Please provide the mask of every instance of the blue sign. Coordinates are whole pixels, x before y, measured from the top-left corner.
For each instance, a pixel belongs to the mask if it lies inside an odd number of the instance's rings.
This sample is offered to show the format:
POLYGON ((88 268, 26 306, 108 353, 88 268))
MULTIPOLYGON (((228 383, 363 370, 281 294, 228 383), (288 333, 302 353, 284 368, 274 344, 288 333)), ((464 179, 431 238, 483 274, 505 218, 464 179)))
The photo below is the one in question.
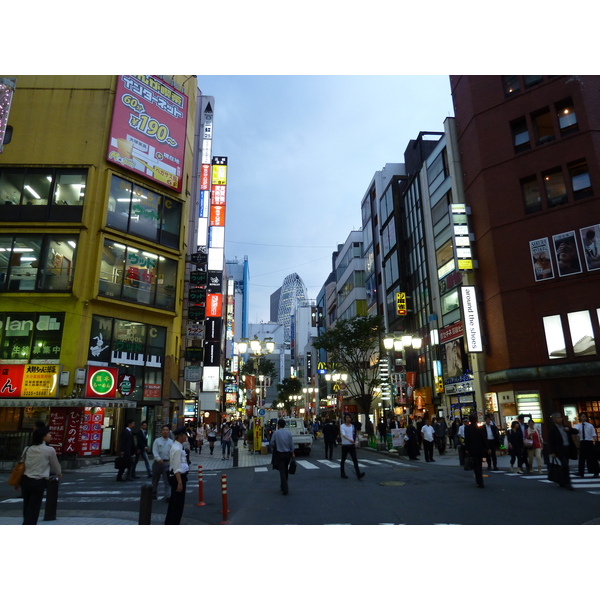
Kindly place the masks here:
POLYGON ((258 412, 259 416, 264 416, 266 413, 265 409, 259 409, 258 412))

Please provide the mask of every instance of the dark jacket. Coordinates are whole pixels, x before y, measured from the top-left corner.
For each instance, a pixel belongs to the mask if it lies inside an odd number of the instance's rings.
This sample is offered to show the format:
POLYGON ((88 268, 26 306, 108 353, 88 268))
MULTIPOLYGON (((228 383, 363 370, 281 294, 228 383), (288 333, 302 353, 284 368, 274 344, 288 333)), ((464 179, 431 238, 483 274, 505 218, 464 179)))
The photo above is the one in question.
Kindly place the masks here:
POLYGON ((477 456, 482 456, 487 453, 488 447, 485 429, 474 424, 471 423, 465 426, 465 449, 472 457, 477 456))
POLYGON ((522 452, 523 448, 523 436, 522 431, 520 427, 513 430, 512 428, 507 431, 507 438, 510 445, 511 443, 513 452, 517 453, 522 452))
MULTIPOLYGON (((498 449, 500 445, 499 431, 497 427, 493 422, 490 425, 492 432, 493 437, 493 441, 487 439, 490 449, 498 449)), ((487 426, 484 422, 484 426, 482 427, 486 433, 486 440, 487 438, 487 426)))
POLYGON ((142 451, 148 446, 147 431, 145 436, 144 434, 144 430, 140 429, 140 430, 136 432, 136 438, 137 450, 142 451))
POLYGON ((325 442, 330 443, 336 440, 338 435, 337 428, 333 423, 329 422, 324 424, 322 428, 323 437, 325 442))
POLYGON ((572 436, 578 433, 578 430, 570 427, 566 433, 569 441, 569 445, 565 447, 559 427, 555 422, 549 427, 548 444, 548 449, 550 454, 555 454, 560 459, 577 457, 577 450, 572 436))
POLYGON ((120 450, 124 455, 125 457, 129 457, 135 453, 135 449, 134 438, 133 433, 129 429, 125 428, 121 435, 120 446, 120 450))

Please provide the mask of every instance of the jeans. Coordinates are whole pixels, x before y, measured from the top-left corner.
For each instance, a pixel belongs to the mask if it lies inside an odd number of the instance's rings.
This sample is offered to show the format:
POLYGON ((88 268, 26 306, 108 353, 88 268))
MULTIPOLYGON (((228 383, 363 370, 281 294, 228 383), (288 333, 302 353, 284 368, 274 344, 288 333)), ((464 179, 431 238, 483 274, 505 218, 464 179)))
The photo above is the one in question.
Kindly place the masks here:
POLYGON ((152 469, 152 486, 153 496, 157 496, 159 483, 160 479, 163 478, 164 488, 164 494, 165 498, 170 498, 170 485, 168 473, 170 469, 170 465, 169 461, 163 461, 162 464, 155 460, 152 469))
POLYGON ((136 468, 139 460, 140 456, 142 457, 145 463, 146 469, 148 476, 152 476, 152 473, 148 458, 147 453, 144 449, 139 452, 141 453, 136 455, 133 467, 132 468, 132 475, 135 475, 136 468))
POLYGON ((221 442, 222 448, 222 452, 224 458, 227 450, 227 457, 229 457, 231 453, 231 440, 224 440, 221 442))
POLYGON ((38 520, 44 495, 47 485, 47 479, 36 479, 30 478, 24 475, 21 484, 23 499, 23 525, 36 525, 38 520))

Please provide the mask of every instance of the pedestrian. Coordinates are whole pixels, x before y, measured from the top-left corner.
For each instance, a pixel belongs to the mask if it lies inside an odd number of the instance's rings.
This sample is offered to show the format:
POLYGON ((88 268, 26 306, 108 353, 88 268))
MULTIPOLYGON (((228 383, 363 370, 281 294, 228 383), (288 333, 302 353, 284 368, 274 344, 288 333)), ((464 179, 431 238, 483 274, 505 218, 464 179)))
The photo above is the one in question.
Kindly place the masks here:
POLYGON ((232 431, 231 437, 232 441, 232 447, 236 449, 240 438, 242 438, 243 434, 242 424, 241 420, 235 420, 231 429, 232 431))
POLYGON ((458 434, 459 427, 461 426, 461 421, 457 416, 452 423, 449 436, 451 442, 451 446, 453 445, 454 449, 457 450, 459 445, 458 434))
POLYGON ((164 488, 164 492, 163 501, 169 501, 171 492, 169 479, 170 461, 170 449, 174 442, 170 436, 170 427, 164 424, 161 430, 161 436, 155 439, 153 443, 152 450, 154 461, 152 468, 152 485, 153 499, 158 499, 158 487, 160 479, 163 478, 164 488))
POLYGON ((486 460, 489 470, 497 471, 497 456, 496 452, 500 446, 500 441, 498 428, 492 420, 491 415, 487 414, 485 417, 485 424, 483 428, 486 432, 487 446, 489 451, 486 455, 486 460))
POLYGON ((444 454, 446 447, 446 436, 448 431, 448 427, 444 417, 440 417, 435 420, 434 426, 435 434, 435 444, 437 448, 440 455, 444 454))
POLYGON ((422 441, 421 430, 425 423, 425 421, 423 416, 418 416, 417 419, 416 425, 418 444, 419 444, 419 448, 422 449, 423 445, 422 441))
POLYGON ((374 428, 373 424, 370 419, 368 417, 367 422, 365 427, 367 435, 370 438, 374 436, 374 428))
POLYGON ((140 457, 143 458, 146 468, 148 478, 152 478, 152 473, 148 457, 148 439, 147 430, 148 426, 146 421, 144 421, 140 424, 140 428, 136 435, 136 453, 134 463, 132 467, 132 477, 135 478, 135 472, 140 457))
POLYGON ((380 419, 379 423, 377 427, 380 437, 381 442, 384 443, 386 442, 387 427, 383 418, 380 418, 380 419))
POLYGON ((204 441, 205 433, 204 424, 198 424, 195 435, 196 439, 196 453, 201 454, 202 448, 204 441))
POLYGON ((510 457, 510 470, 514 473, 522 473, 520 465, 520 458, 523 453, 523 436, 520 425, 518 421, 512 421, 510 430, 507 433, 508 445, 508 449, 510 457))
POLYGON ((477 425, 478 419, 476 413, 472 413, 469 417, 469 424, 465 426, 465 448, 466 456, 473 460, 473 468, 477 487, 484 488, 482 470, 482 460, 489 452, 486 435, 485 428, 477 425))
POLYGON ((351 414, 346 414, 344 418, 344 422, 340 427, 340 432, 342 443, 341 463, 340 464, 342 478, 348 478, 344 468, 347 455, 350 454, 352 459, 356 475, 359 480, 363 478, 366 472, 361 472, 358 463, 356 452, 356 430, 352 422, 351 414))
POLYGON ((182 444, 187 440, 186 427, 180 427, 174 433, 175 440, 170 449, 170 464, 169 479, 171 490, 170 498, 164 525, 179 525, 182 517, 185 501, 186 486, 189 468, 187 457, 182 444))
POLYGON ((588 472, 592 473, 594 478, 598 478, 600 469, 597 457, 595 451, 595 443, 597 446, 598 440, 595 428, 589 421, 587 412, 580 412, 579 417, 580 423, 573 426, 579 432, 579 444, 578 477, 584 477, 586 462, 587 464, 588 472))
POLYGON ((52 436, 48 428, 43 425, 36 428, 32 434, 32 444, 25 448, 21 460, 25 466, 20 485, 15 487, 16 491, 21 490, 23 501, 23 525, 37 525, 44 494, 52 472, 60 479, 62 475, 61 467, 56 455, 55 449, 49 445, 52 436))
POLYGON ((457 437, 459 445, 458 452, 459 459, 459 463, 462 467, 465 463, 465 455, 464 436, 464 432, 465 428, 468 423, 468 418, 463 418, 461 423, 457 430, 457 437))
MULTIPOLYGON (((519 468, 523 467, 523 471, 529 471, 528 466, 528 453, 527 449, 524 444, 522 454, 519 461, 519 468)), ((525 422, 525 414, 520 414, 517 419, 519 423, 523 439, 524 440, 528 426, 525 422)), ((531 415, 528 416, 531 418, 531 415)))
POLYGON ((577 434, 577 430, 564 425, 563 420, 563 414, 556 412, 551 415, 553 423, 549 429, 549 436, 548 443, 551 462, 556 460, 560 463, 559 478, 558 482, 560 486, 570 490, 574 489, 570 481, 569 460, 569 456, 571 452, 571 446, 575 446, 572 440, 572 434, 577 434))
POLYGON ((119 455, 121 462, 116 479, 118 481, 126 481, 132 479, 138 478, 134 473, 132 474, 133 457, 135 453, 135 447, 134 438, 132 430, 135 425, 135 421, 130 419, 126 422, 126 426, 121 434, 119 455), (127 474, 123 480, 124 471, 127 471, 127 474))
POLYGON ((536 428, 533 419, 529 419, 528 426, 524 443, 528 448, 528 468, 531 473, 533 466, 533 459, 535 455, 538 469, 538 474, 542 474, 542 456, 543 440, 541 435, 541 431, 536 428), (530 443, 527 442, 528 439, 530 443))
POLYGON ((417 439, 417 431, 412 419, 409 419, 408 425, 406 429, 405 440, 405 445, 410 460, 419 460, 418 457, 420 453, 419 450, 419 445, 417 439))
POLYGON ((283 495, 288 495, 289 490, 288 481, 288 469, 291 459, 295 456, 293 439, 290 430, 285 428, 285 419, 278 419, 278 429, 274 431, 271 437, 270 446, 272 446, 272 461, 273 469, 278 470, 280 475, 280 487, 283 495))
POLYGON ((222 459, 223 460, 230 459, 231 449, 231 443, 232 431, 229 421, 224 426, 221 433, 222 459))
POLYGON ((207 432, 207 439, 209 443, 210 456, 211 455, 213 455, 214 447, 217 438, 216 423, 212 423, 209 428, 207 432))
POLYGON ((313 433, 313 438, 316 442, 318 436, 319 426, 319 424, 317 420, 316 419, 313 423, 312 427, 313 433))
POLYGON ((421 434, 423 445, 425 458, 425 462, 435 462, 433 458, 434 438, 435 434, 435 430, 431 425, 429 419, 425 419, 424 424, 421 429, 421 434))
POLYGON ((329 460, 333 460, 333 451, 336 444, 336 440, 338 435, 337 428, 327 417, 323 426, 322 431, 324 441, 325 449, 325 458, 329 460))

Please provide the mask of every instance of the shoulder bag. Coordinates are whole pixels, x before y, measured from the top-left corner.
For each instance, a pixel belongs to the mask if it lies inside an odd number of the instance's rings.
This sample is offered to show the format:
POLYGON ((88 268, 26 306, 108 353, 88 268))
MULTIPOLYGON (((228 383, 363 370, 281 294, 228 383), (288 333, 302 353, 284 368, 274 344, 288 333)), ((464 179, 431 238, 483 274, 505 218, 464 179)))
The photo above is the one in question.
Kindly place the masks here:
POLYGON ((7 481, 8 485, 15 487, 20 485, 24 474, 25 466, 25 460, 28 447, 25 450, 21 461, 17 462, 12 471, 7 481))
POLYGON ((533 448, 534 444, 533 441, 533 439, 529 437, 529 430, 527 430, 526 435, 526 436, 523 441, 524 447, 527 449, 533 448))
POLYGON ((293 475, 294 474, 296 473, 296 469, 297 465, 294 457, 292 457, 289 464, 288 469, 288 473, 293 475))

